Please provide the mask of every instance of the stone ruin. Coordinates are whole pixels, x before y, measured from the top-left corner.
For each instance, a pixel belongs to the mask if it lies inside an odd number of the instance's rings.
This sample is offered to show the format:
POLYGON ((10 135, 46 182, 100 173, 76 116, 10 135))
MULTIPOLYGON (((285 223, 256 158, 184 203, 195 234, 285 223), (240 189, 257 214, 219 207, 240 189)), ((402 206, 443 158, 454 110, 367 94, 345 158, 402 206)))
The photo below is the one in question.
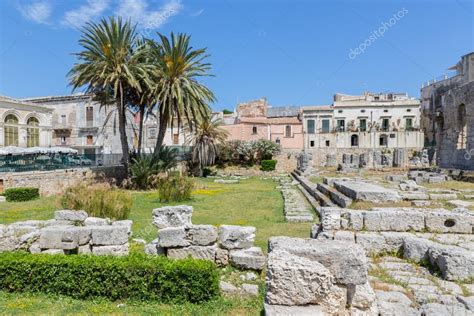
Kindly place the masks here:
POLYGON ((128 220, 113 221, 103 218, 91 217, 84 211, 60 210, 55 212, 54 219, 48 220, 32 220, 17 222, 7 225, 0 225, 0 252, 24 250, 34 254, 40 253, 57 254, 81 254, 104 255, 128 255, 129 251, 129 238, 131 234, 132 221, 128 220))
POLYGON ((312 156, 309 152, 302 151, 297 157, 297 170, 298 170, 304 174, 311 174, 312 170, 312 156))
POLYGON ((291 177, 285 176, 287 177, 275 177, 275 180, 279 182, 280 186, 277 186, 277 189, 280 189, 284 202, 284 214, 286 222, 313 222, 314 218, 314 212, 311 206, 306 199, 302 192, 298 187, 298 181, 292 181, 291 177))
POLYGON ((158 229, 158 237, 150 243, 145 246, 145 252, 150 255, 157 255, 161 254, 173 259, 181 259, 189 256, 193 258, 209 260, 213 261, 220 266, 225 266, 229 264, 240 269, 262 270, 266 262, 266 258, 261 248, 253 246, 255 237, 256 227, 246 226, 222 225, 218 228, 212 225, 200 225, 192 224, 191 219, 193 210, 192 206, 181 205, 179 206, 167 206, 159 208, 153 210, 153 223, 158 229))

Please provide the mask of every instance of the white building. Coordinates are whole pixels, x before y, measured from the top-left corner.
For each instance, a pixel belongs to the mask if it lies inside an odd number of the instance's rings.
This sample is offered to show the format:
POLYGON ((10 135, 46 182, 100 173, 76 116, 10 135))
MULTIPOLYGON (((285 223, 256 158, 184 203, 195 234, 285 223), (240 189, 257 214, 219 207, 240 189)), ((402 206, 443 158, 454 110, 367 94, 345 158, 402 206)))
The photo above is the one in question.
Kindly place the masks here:
POLYGON ((29 102, 3 96, 0 96, 0 147, 12 146, 21 147, 49 147, 53 144, 51 142, 52 126, 52 117, 53 109, 29 102))
POLYGON ((326 154, 331 153, 339 154, 346 153, 362 153, 368 150, 383 150, 397 148, 403 148, 413 150, 422 150, 424 138, 423 133, 420 129, 420 100, 408 97, 407 94, 390 93, 376 94, 367 92, 362 95, 355 96, 340 94, 335 94, 333 104, 329 106, 308 106, 302 108, 304 128, 304 149, 310 152, 326 154))

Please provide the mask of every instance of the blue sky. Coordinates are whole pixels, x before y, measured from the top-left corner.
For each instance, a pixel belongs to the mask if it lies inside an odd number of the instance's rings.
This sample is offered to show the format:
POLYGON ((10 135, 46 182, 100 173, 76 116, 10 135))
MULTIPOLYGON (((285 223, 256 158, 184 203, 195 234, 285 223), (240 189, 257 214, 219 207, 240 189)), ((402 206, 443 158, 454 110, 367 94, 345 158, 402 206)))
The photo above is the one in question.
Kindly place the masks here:
POLYGON ((373 1, 247 0, 235 1, 225 0, 203 1, 175 0, 1 0, 0 5, 0 94, 15 97, 25 97, 70 94, 66 74, 76 60, 72 54, 79 51, 78 41, 80 34, 77 30, 89 19, 97 20, 104 16, 119 15, 128 17, 137 23, 140 31, 154 36, 156 31, 168 34, 172 31, 190 33, 194 47, 207 47, 215 76, 204 81, 215 93, 218 100, 212 107, 216 109, 234 108, 237 102, 266 97, 273 106, 330 104, 334 93, 360 94, 364 91, 383 92, 387 91, 406 92, 418 98, 421 83, 441 75, 463 55, 474 50, 474 1, 454 0, 373 1))

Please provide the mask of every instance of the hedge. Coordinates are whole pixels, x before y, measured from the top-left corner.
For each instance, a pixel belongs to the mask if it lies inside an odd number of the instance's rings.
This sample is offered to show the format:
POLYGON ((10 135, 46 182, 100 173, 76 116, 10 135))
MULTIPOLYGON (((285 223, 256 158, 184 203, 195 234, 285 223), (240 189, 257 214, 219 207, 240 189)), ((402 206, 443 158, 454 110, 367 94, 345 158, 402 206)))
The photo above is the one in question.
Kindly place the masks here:
POLYGON ((88 299, 101 297, 113 300, 130 299, 159 301, 165 303, 198 303, 210 300, 219 295, 219 273, 213 262, 203 260, 187 259, 174 261, 164 257, 148 257, 143 254, 137 254, 121 257, 102 256, 33 254, 18 252, 11 253, 0 253, 0 290, 11 292, 39 292, 49 294, 59 294, 81 299, 88 299))
POLYGON ((6 201, 10 202, 14 202, 29 201, 35 199, 39 197, 39 188, 27 187, 19 187, 17 188, 10 188, 5 190, 4 196, 6 197, 6 201))
POLYGON ((264 171, 271 171, 275 170, 275 169, 277 162, 276 160, 262 160, 261 163, 261 170, 264 171))

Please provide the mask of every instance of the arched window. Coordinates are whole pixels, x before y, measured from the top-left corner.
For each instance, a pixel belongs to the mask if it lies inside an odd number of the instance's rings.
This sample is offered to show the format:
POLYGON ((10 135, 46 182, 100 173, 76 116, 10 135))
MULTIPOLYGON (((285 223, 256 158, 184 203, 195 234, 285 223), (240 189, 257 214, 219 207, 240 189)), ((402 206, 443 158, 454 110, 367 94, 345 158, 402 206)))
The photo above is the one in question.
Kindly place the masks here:
POLYGON ((27 124, 27 147, 32 147, 39 146, 39 122, 37 118, 33 117, 32 117, 28 119, 27 124))
POLYGON ((254 126, 252 128, 252 134, 257 134, 257 128, 258 127, 254 126))
POLYGON ((466 112, 466 108, 464 104, 460 104, 458 108, 457 128, 458 134, 457 149, 467 149, 467 125, 466 112))
POLYGON ((379 139, 379 145, 382 146, 388 146, 388 138, 386 134, 382 134, 379 139))
POLYGON ((355 147, 359 146, 358 135, 354 134, 351 137, 351 146, 354 147, 355 147))
POLYGON ((19 133, 18 124, 18 119, 15 115, 11 114, 7 115, 4 121, 5 125, 4 132, 4 146, 18 146, 19 133))

